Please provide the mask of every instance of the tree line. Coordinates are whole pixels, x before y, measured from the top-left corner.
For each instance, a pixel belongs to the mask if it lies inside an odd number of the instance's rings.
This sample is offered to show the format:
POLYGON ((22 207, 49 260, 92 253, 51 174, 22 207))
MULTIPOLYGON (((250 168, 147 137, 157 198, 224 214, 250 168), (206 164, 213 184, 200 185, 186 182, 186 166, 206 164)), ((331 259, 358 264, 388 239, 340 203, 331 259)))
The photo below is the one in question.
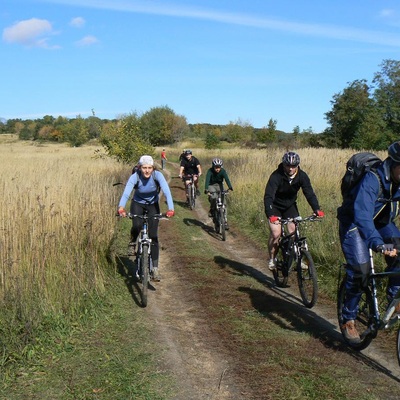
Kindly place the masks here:
POLYGON ((312 127, 301 131, 299 126, 294 127, 292 132, 284 132, 277 129, 277 121, 271 118, 263 128, 254 128, 247 122, 240 119, 225 125, 214 125, 206 123, 196 124, 188 124, 185 117, 177 114, 167 106, 155 107, 140 115, 135 112, 110 120, 98 118, 92 109, 92 115, 85 119, 80 116, 75 118, 55 117, 47 115, 40 119, 28 120, 16 119, 0 120, 0 133, 15 133, 22 140, 66 142, 73 146, 78 146, 95 139, 103 145, 109 155, 123 162, 131 162, 144 153, 152 154, 155 146, 171 145, 186 139, 204 140, 204 147, 209 149, 218 148, 224 141, 248 147, 267 147, 278 146, 293 148, 307 146, 316 147, 366 149, 373 150, 384 150, 391 143, 399 138, 400 130, 400 61, 384 59, 370 84, 364 79, 355 80, 340 92, 333 95, 331 102, 332 109, 324 114, 329 127, 322 132, 314 132, 312 127))

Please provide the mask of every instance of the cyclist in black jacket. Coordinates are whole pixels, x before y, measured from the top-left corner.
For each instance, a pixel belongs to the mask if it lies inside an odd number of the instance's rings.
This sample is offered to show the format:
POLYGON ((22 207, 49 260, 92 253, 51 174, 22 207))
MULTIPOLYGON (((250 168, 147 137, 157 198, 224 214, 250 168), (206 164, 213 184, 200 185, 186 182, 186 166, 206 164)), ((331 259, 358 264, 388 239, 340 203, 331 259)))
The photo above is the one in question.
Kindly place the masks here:
MULTIPOLYGON (((228 174, 223 167, 223 163, 222 159, 218 158, 214 158, 212 161, 212 166, 208 170, 206 174, 205 185, 205 189, 204 193, 209 195, 210 209, 208 215, 209 217, 213 217, 215 208, 219 193, 224 189, 223 184, 225 180, 227 186, 229 190, 233 191, 232 185, 229 178, 228 174)), ((228 230, 229 229, 227 221, 225 221, 225 229, 228 230)), ((224 196, 224 202, 226 202, 226 198, 224 196)))
POLYGON ((196 190, 196 195, 200 197, 199 184, 198 178, 202 174, 202 170, 201 165, 198 159, 192 155, 192 151, 188 149, 184 153, 185 156, 182 158, 180 164, 179 177, 184 179, 185 185, 185 189, 189 182, 190 181, 185 179, 185 175, 193 175, 193 180, 196 190))
MULTIPOLYGON (((279 219, 282 218, 293 218, 299 216, 297 204, 297 192, 301 189, 313 211, 317 217, 323 217, 324 213, 320 208, 318 200, 313 189, 308 175, 299 167, 300 161, 300 156, 294 152, 288 152, 284 154, 281 162, 278 167, 271 175, 266 185, 264 197, 264 206, 266 215, 269 220, 270 235, 268 245, 269 257, 268 268, 273 271, 276 267, 276 262, 275 257, 282 228, 279 219)), ((288 223, 288 232, 294 232, 294 224, 288 223)))

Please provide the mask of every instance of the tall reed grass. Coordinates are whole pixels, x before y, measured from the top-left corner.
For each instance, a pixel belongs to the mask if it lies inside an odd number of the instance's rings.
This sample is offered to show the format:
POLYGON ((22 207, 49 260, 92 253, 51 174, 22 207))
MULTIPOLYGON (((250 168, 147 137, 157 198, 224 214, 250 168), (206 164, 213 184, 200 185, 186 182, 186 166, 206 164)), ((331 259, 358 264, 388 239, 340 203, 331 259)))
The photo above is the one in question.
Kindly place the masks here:
POLYGON ((0 144, 0 157, 2 164, 0 211, 0 332, 20 330, 26 336, 43 320, 44 316, 60 314, 77 318, 83 311, 88 299, 103 294, 106 283, 107 253, 114 234, 116 204, 120 193, 113 188, 112 183, 129 173, 128 169, 107 158, 94 158, 95 147, 72 148, 58 145, 39 146, 30 143, 6 141, 0 144))

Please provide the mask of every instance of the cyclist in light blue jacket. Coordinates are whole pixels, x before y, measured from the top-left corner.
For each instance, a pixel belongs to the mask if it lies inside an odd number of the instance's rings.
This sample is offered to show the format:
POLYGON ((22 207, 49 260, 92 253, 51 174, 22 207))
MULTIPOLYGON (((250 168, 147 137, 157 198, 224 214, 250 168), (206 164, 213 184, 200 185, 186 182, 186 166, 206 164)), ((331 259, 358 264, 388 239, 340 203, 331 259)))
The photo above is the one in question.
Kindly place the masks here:
MULTIPOLYGON (((159 280, 158 267, 159 254, 158 233, 158 220, 150 217, 160 213, 159 198, 159 191, 162 190, 167 201, 168 209, 165 215, 169 218, 174 216, 174 204, 169 186, 162 173, 155 170, 153 157, 144 154, 139 161, 140 169, 136 172, 132 174, 127 183, 119 203, 118 212, 120 216, 125 217, 126 213, 125 206, 134 190, 133 197, 130 206, 130 214, 143 215, 146 209, 149 216, 149 236, 152 240, 151 253, 153 264, 153 270, 154 280, 159 280)), ((131 232, 131 240, 128 247, 128 255, 134 255, 135 251, 135 244, 142 226, 142 220, 138 218, 133 218, 131 232)))

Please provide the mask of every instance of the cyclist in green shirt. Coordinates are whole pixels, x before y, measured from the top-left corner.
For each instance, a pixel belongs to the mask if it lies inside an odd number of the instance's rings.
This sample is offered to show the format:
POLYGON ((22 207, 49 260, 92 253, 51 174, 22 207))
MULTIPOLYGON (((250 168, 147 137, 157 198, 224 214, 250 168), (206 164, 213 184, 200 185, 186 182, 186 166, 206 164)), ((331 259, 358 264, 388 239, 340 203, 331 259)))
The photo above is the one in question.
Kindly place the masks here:
MULTIPOLYGON (((225 181, 227 186, 229 190, 233 191, 233 189, 227 172, 223 167, 223 161, 217 157, 212 160, 212 166, 208 170, 206 175, 205 184, 205 194, 209 194, 209 200, 210 204, 209 217, 212 217, 213 215, 216 204, 216 200, 218 199, 219 192, 223 190, 223 182, 225 181)), ((227 223, 225 229, 229 229, 227 223)))

